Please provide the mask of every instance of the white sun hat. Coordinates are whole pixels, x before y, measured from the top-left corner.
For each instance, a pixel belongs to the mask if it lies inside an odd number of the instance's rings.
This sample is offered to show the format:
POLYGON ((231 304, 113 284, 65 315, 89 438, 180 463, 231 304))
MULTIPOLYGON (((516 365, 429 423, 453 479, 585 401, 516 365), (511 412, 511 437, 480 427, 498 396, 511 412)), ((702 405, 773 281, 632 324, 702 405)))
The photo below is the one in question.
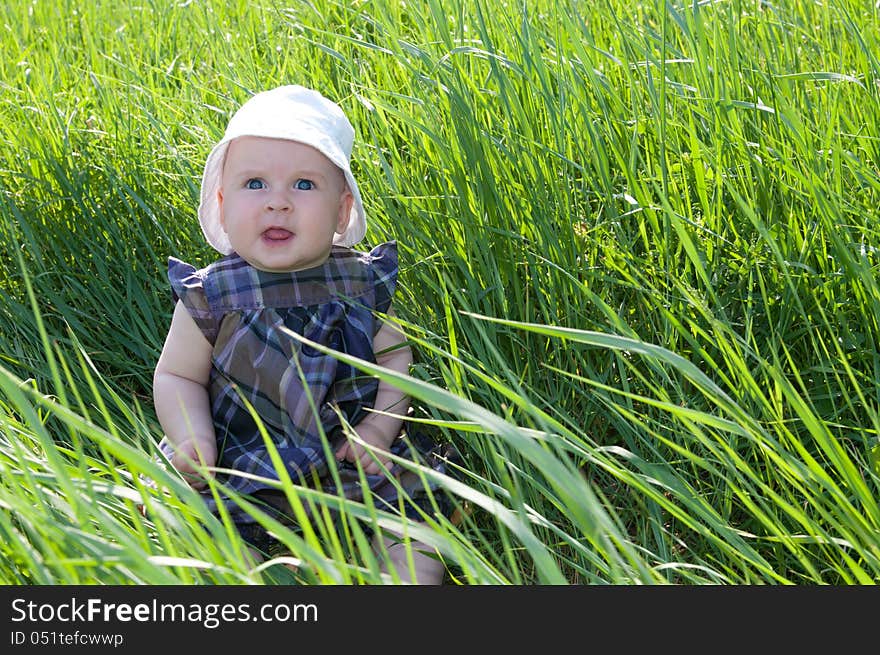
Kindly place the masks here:
POLYGON ((344 233, 334 235, 334 245, 352 246, 363 238, 366 230, 366 216, 358 186, 351 173, 350 162, 354 136, 354 129, 340 107, 316 91, 297 85, 287 85, 258 93, 246 101, 231 118, 223 137, 211 150, 204 167, 198 216, 204 234, 209 244, 224 256, 231 253, 232 247, 221 225, 217 192, 220 187, 222 171, 228 145, 235 137, 250 136, 286 139, 306 144, 318 150, 343 171, 354 200, 348 225, 344 233))

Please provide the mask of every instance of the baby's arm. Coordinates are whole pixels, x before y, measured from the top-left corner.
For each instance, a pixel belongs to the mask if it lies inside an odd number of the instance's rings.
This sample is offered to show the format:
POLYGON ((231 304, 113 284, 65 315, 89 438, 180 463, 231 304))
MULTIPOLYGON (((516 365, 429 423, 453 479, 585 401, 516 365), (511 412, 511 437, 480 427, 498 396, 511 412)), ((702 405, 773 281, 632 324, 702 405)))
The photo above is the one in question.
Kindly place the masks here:
MULTIPOLYGON (((378 387, 374 408, 382 412, 386 412, 396 415, 392 416, 369 412, 355 427, 355 431, 362 440, 380 449, 373 454, 385 465, 389 461, 379 451, 388 449, 393 441, 399 434, 409 406, 409 398, 398 389, 380 379, 378 387)), ((405 344, 406 338, 393 321, 394 315, 393 310, 389 308, 387 314, 389 321, 384 323, 374 338, 373 347, 379 365, 407 375, 413 359, 411 348, 405 344)), ((359 459, 366 473, 375 474, 380 472, 380 467, 362 445, 352 442, 346 442, 337 450, 336 457, 353 462, 359 459)))
POLYGON ((175 307, 169 331, 154 373, 153 394, 156 413, 164 432, 174 451, 171 464, 189 480, 194 489, 202 489, 207 484, 196 475, 195 464, 200 461, 210 467, 216 463, 217 449, 207 388, 211 366, 212 347, 200 330, 182 303, 178 301, 175 307))

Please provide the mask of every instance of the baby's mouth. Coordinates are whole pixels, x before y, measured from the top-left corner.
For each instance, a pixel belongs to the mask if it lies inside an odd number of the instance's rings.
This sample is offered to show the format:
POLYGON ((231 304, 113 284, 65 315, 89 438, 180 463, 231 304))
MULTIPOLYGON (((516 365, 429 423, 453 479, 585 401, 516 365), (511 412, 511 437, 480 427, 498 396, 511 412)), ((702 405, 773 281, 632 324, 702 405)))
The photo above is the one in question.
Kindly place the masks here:
POLYGON ((265 240, 276 242, 285 241, 293 237, 293 233, 283 228, 273 227, 266 230, 261 234, 265 240))

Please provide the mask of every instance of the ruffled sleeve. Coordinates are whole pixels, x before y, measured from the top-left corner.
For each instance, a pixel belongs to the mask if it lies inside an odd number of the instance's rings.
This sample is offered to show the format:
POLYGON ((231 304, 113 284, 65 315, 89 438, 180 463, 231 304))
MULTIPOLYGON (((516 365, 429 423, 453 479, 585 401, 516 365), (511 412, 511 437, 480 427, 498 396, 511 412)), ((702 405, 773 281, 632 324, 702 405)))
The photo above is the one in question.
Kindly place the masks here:
POLYGON ((380 313, 386 313, 390 307, 396 289, 398 277, 398 256, 396 240, 378 245, 371 250, 369 255, 374 294, 374 309, 380 313))
POLYGON ((180 300, 208 341, 213 344, 216 339, 218 328, 218 321, 209 304, 205 293, 203 271, 196 270, 193 266, 173 257, 168 258, 168 277, 175 303, 180 300))

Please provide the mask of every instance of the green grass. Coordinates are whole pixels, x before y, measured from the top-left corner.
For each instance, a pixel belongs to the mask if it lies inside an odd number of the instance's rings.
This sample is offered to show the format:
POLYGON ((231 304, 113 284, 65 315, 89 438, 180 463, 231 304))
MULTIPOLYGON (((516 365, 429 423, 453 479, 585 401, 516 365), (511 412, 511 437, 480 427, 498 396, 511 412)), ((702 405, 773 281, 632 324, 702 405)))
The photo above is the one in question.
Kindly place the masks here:
POLYGON ((153 2, 128 5, 97 0, 64 10, 50 3, 4 3, 0 16, 0 581, 17 584, 98 583, 374 583, 381 558, 368 548, 368 527, 397 527, 438 547, 453 584, 511 583, 864 584, 880 580, 880 284, 880 129, 880 8, 862 1, 598 2, 466 0, 411 2, 153 2), (288 549, 256 570, 245 565, 240 541, 227 524, 204 513, 185 484, 155 461, 160 434, 149 386, 173 307, 163 272, 169 254, 203 266, 213 258, 195 219, 201 165, 230 115, 251 93, 284 82, 314 86, 341 104, 358 131, 352 164, 369 212, 366 246, 397 238, 404 267, 395 305, 417 352, 411 379, 372 370, 413 395, 416 418, 462 453, 466 470, 439 483, 474 510, 460 526, 431 515, 424 526, 284 483, 293 502, 342 509, 338 522, 320 512, 298 532, 275 526, 288 549), (144 486, 143 478, 156 479, 164 493, 144 486))

